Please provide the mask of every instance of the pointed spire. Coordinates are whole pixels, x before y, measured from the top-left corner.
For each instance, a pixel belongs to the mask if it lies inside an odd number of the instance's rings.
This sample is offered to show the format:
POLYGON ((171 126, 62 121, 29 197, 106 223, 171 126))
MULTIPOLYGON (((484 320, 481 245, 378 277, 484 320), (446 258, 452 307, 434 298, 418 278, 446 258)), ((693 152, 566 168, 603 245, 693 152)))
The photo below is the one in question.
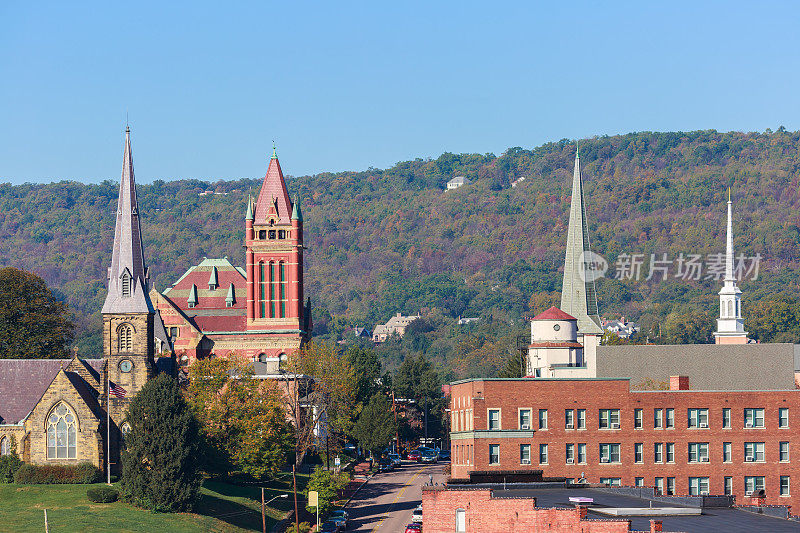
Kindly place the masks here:
POLYGON ((719 292, 720 304, 720 316, 717 320, 717 330, 714 334, 717 344, 743 344, 748 342, 747 333, 744 328, 741 310, 741 291, 737 285, 734 270, 734 260, 731 193, 729 187, 727 207, 726 242, 725 264, 726 268, 722 288, 719 292))
POLYGON ((133 162, 130 138, 130 128, 126 125, 123 165, 116 216, 116 223, 111 265, 108 272, 108 293, 102 311, 104 313, 153 313, 154 309, 148 295, 148 286, 149 282, 144 260, 138 204, 136 193, 133 162))
POLYGON ((235 303, 235 292, 233 283, 231 283, 228 290, 225 301, 226 302, 226 306, 233 306, 235 303))
POLYGON ((276 160, 278 159, 276 151, 276 148, 274 140, 273 141, 273 152, 271 158, 271 159, 276 160))
POLYGON ((218 280, 218 276, 217 267, 213 265, 209 279, 208 285, 210 290, 215 290, 219 285, 218 280))
POLYGON ((187 302, 189 308, 195 307, 198 303, 198 293, 196 285, 192 284, 187 302))
POLYGON ((579 333, 600 335, 603 331, 600 322, 594 280, 591 272, 586 271, 586 262, 590 259, 590 248, 580 167, 579 154, 576 146, 572 191, 564 270, 562 287, 561 310, 577 318, 579 333))
POLYGON ((246 217, 246 221, 252 221, 254 220, 254 216, 253 201, 252 196, 248 196, 247 207, 246 217))
POLYGON ((301 222, 303 221, 303 219, 300 204, 300 197, 298 195, 295 202, 294 201, 291 219, 293 220, 297 220, 301 222))
POLYGON ((285 182, 277 155, 273 153, 256 202, 254 212, 254 224, 266 224, 270 214, 277 217, 277 222, 283 224, 289 224, 291 215, 291 204, 285 182))

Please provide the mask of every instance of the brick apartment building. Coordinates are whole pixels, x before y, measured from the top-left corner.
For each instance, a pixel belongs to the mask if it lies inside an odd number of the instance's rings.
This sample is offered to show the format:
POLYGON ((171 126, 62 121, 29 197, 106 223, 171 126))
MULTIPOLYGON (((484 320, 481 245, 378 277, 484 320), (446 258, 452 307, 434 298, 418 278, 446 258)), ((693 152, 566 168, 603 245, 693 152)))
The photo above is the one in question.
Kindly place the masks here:
POLYGON ((539 471, 545 478, 585 479, 588 483, 654 487, 665 494, 733 494, 742 502, 748 493, 764 490, 768 505, 788 505, 800 510, 797 486, 792 493, 791 481, 800 482, 797 455, 800 451, 796 432, 800 424, 800 390, 740 391, 690 391, 687 377, 672 377, 670 390, 630 391, 628 378, 565 379, 470 379, 451 384, 451 480, 521 481, 539 471))

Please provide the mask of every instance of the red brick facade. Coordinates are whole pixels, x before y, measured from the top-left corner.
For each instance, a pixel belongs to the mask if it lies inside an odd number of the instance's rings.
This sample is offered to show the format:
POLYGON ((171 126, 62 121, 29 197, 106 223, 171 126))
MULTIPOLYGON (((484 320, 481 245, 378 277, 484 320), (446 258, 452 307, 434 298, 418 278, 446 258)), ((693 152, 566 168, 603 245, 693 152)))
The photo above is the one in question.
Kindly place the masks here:
POLYGON ((425 533, 456 533, 456 510, 463 510, 465 532, 521 532, 532 533, 544 531, 551 531, 593 533, 628 533, 630 529, 630 520, 586 520, 586 508, 569 509, 557 508, 536 508, 534 499, 492 497, 492 491, 488 489, 471 490, 443 489, 424 487, 422 501, 425 533))
POLYGON ((800 487, 790 485, 800 483, 800 441, 796 437, 800 422, 800 391, 629 391, 628 379, 596 379, 574 380, 548 379, 479 379, 451 384, 451 426, 452 478, 465 479, 474 471, 500 471, 541 470, 544 477, 582 478, 593 484, 610 478, 614 483, 662 487, 663 492, 684 495, 707 490, 711 494, 733 493, 740 503, 745 502, 746 488, 766 490, 766 504, 799 506, 800 487), (526 430, 522 428, 520 409, 531 409, 526 430), (529 446, 529 461, 524 461, 521 446, 529 446), (636 413, 641 413, 641 428, 637 427, 636 413), (753 416, 751 427, 747 427, 746 416, 753 416), (496 422, 489 420, 490 410, 497 418, 496 422), (500 427, 490 431, 490 423, 500 427), (567 458, 571 447, 572 462, 567 458))

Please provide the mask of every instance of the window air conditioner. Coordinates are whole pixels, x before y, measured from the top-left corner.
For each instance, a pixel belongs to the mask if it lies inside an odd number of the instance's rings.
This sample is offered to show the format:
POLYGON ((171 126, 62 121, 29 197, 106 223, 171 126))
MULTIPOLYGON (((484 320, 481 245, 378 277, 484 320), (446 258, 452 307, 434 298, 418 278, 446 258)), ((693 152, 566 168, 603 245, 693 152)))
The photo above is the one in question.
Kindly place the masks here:
POLYGON ((601 457, 600 463, 607 463, 609 462, 609 458, 605 457, 601 457))
POLYGON ((530 428, 530 424, 522 424, 521 427, 522 430, 529 430, 530 428))
POLYGON ((699 426, 701 428, 708 428, 708 424, 706 423, 700 423, 699 426))
POLYGON ((525 465, 529 465, 531 464, 530 459, 522 459, 521 462, 521 464, 525 465))
POLYGON ((753 428, 753 423, 751 422, 746 422, 745 425, 746 428, 753 428))
POLYGON ((612 423, 611 425, 611 429, 620 429, 620 424, 618 423, 612 423))
POLYGON ((747 496, 752 496, 753 492, 754 491, 746 491, 745 494, 747 496))
POLYGON ((754 462, 754 457, 752 456, 746 456, 745 458, 745 462, 754 462))
POLYGON ((567 423, 566 425, 566 429, 574 429, 574 424, 572 423, 567 423))
POLYGON ((700 458, 700 462, 709 462, 709 457, 705 456, 700 458))
POLYGON ((574 464, 574 459, 572 458, 567 458, 566 460, 566 464, 574 464))
POLYGON ((707 491, 702 491, 701 490, 700 495, 704 496, 708 496, 709 494, 709 492, 707 491))

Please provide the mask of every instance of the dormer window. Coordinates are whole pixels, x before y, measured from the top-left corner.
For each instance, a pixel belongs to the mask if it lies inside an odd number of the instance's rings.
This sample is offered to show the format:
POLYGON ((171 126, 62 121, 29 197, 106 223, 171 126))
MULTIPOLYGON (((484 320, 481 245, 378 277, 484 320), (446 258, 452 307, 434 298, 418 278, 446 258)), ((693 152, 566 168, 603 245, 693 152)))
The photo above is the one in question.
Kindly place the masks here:
POLYGON ((126 268, 121 277, 121 292, 123 297, 131 297, 131 292, 132 278, 130 274, 126 268))
POLYGON ((276 237, 276 230, 269 230, 269 238, 270 240, 274 240, 276 237))

